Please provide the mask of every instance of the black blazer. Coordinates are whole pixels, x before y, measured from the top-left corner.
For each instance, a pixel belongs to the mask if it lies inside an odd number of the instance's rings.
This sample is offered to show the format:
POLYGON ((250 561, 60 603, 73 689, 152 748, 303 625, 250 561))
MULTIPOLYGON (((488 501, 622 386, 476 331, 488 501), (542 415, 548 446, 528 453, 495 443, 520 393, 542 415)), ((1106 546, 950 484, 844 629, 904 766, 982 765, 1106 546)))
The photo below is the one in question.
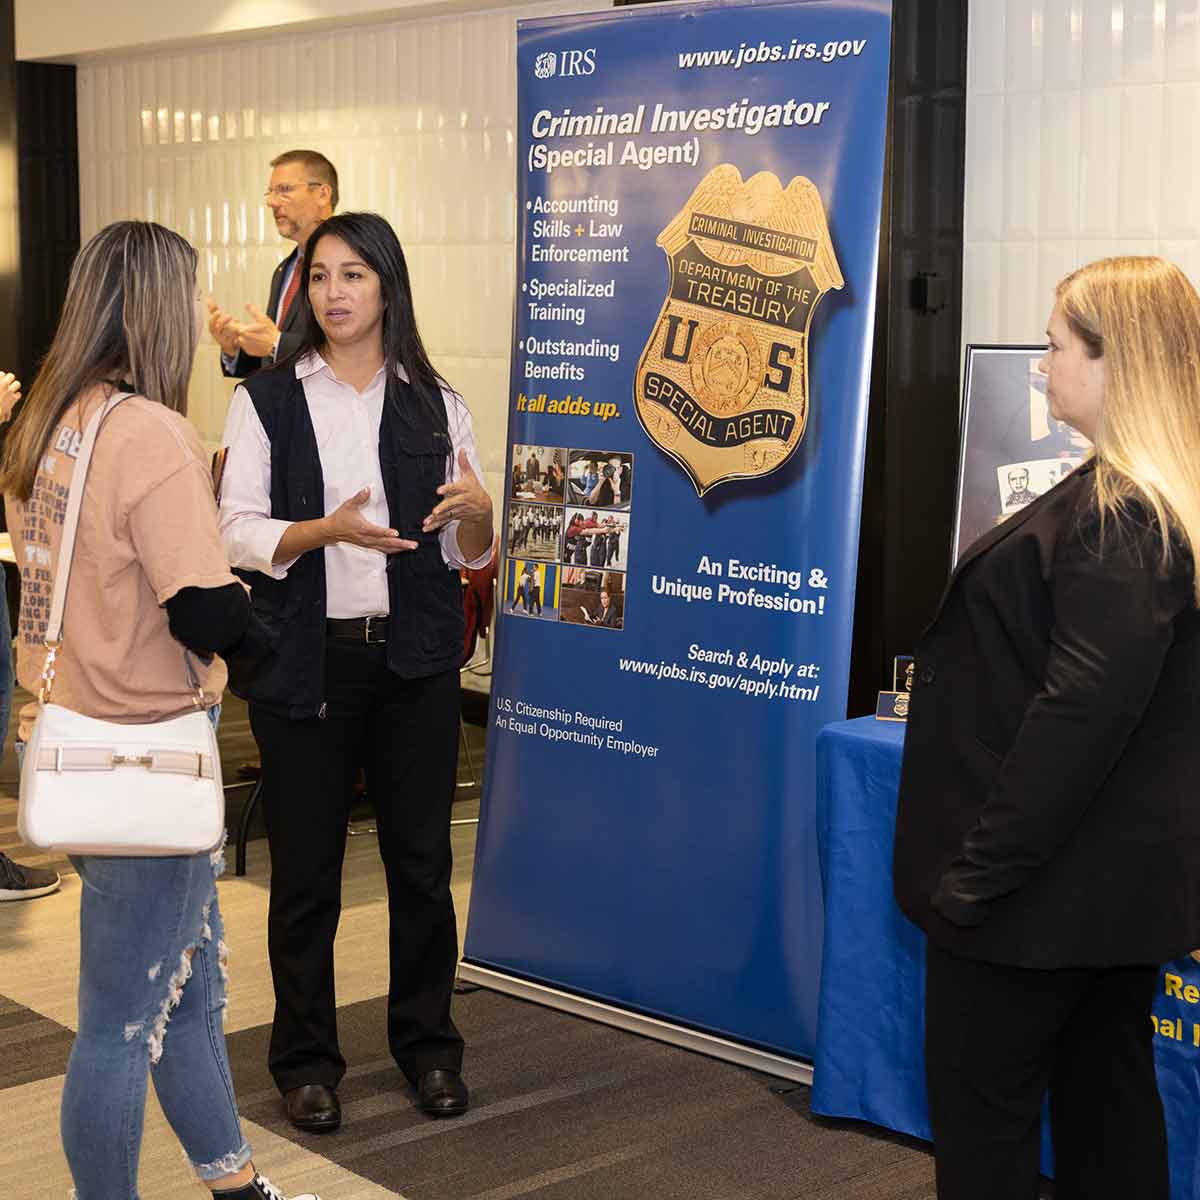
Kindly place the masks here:
POLYGON ((1154 521, 1139 506, 1101 528, 1095 505, 1094 465, 1090 462, 969 548, 952 578, 933 624, 920 639, 901 779, 894 857, 895 890, 901 908, 938 945, 969 958, 1036 968, 1165 962, 1200 946, 1200 616, 1193 602, 1193 561, 1181 550, 1164 571, 1154 521))
MULTIPOLYGON (((282 361, 299 347, 301 340, 300 317, 302 306, 297 295, 290 307, 280 333, 279 346, 276 355, 276 361, 282 361)), ((227 367, 223 355, 221 361, 223 375, 228 377, 244 378, 257 372, 263 365, 263 359, 239 350, 231 367, 227 367)), ((289 265, 296 257, 298 248, 278 264, 272 276, 266 310, 267 314, 273 316, 280 297, 284 279, 289 265)))

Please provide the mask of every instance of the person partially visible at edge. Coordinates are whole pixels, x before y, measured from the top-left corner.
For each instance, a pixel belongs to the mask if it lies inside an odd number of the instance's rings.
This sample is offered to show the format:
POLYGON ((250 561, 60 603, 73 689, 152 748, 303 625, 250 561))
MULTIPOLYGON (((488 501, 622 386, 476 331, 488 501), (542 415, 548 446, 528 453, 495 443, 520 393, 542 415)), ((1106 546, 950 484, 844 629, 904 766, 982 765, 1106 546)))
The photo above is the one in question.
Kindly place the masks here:
POLYGON ((387 878, 390 928, 387 1033, 390 1052, 429 1115, 450 1117, 466 1111, 469 1095, 460 1075, 464 1043, 450 1016, 458 947, 451 891, 450 805, 455 792, 464 619, 460 570, 490 563, 493 538, 492 503, 482 486, 469 411, 431 366, 417 328, 407 265, 393 229, 377 214, 349 213, 329 218, 311 235, 301 277, 302 343, 292 358, 251 378, 234 392, 224 438, 229 457, 220 499, 220 524, 230 559, 253 588, 253 602, 279 638, 277 651, 256 676, 234 689, 249 701, 251 726, 263 758, 263 799, 272 866, 268 941, 276 1000, 268 1063, 292 1124, 310 1131, 336 1130, 342 1118, 337 1089, 346 1069, 337 1038, 333 952, 340 911, 342 865, 356 769, 364 767, 387 878))
POLYGON ((337 209, 338 200, 338 175, 332 163, 322 154, 311 149, 290 150, 271 160, 272 171, 264 197, 280 235, 294 242, 296 247, 276 267, 271 280, 265 312, 250 302, 245 305, 250 321, 239 320, 223 310, 211 296, 208 301, 208 329, 221 350, 222 373, 240 379, 293 354, 301 340, 300 307, 295 303, 306 245, 314 229, 337 209))
MULTIPOLYGON (((60 888, 61 878, 57 871, 16 862, 5 853, 0 852, 0 902, 30 899, 50 894, 60 888)), ((0 641, 0 744, 7 736, 13 686, 12 643, 7 631, 11 628, 6 589, 0 574, 0 630, 4 631, 0 641)), ((13 373, 0 371, 0 426, 7 422, 21 396, 21 384, 13 373)))
POLYGON ((918 643, 895 834, 894 883, 900 907, 927 935, 925 1056, 939 1200, 1032 1200, 1039 1195, 1039 1110, 1048 1090, 1058 1200, 1168 1200, 1169 1186, 1163 1111, 1156 1084, 1150 1013, 1161 966, 1200 945, 1200 812, 1194 792, 1200 769, 1200 617, 1194 560, 1200 533, 1200 297, 1178 268, 1161 259, 1125 257, 1092 262, 1058 284, 1043 364, 1051 413, 1091 439, 1092 458, 965 551, 929 630, 918 643))
MULTIPOLYGON (((82 501, 53 694, 54 703, 109 721, 147 724, 195 709, 184 648, 197 655, 200 686, 218 700, 226 681, 225 654, 232 669, 249 668, 268 645, 221 547, 209 475, 199 437, 185 417, 188 381, 203 320, 194 249, 161 225, 129 221, 107 226, 84 246, 73 264, 61 319, 49 352, 7 437, 0 473, 22 586, 17 672, 25 689, 38 692, 45 655, 44 639, 68 496, 83 429, 115 392, 132 394, 111 411, 99 433, 82 501)), ((78 1200, 135 1200, 148 1077, 192 1167, 210 1189, 229 1200, 279 1200, 279 1193, 255 1171, 239 1120, 223 1035, 227 956, 216 886, 220 853, 166 857, 72 856, 81 883, 79 1019, 62 1094, 61 1133, 78 1200)), ((37 713, 35 703, 21 713, 22 737, 27 737, 37 713)))

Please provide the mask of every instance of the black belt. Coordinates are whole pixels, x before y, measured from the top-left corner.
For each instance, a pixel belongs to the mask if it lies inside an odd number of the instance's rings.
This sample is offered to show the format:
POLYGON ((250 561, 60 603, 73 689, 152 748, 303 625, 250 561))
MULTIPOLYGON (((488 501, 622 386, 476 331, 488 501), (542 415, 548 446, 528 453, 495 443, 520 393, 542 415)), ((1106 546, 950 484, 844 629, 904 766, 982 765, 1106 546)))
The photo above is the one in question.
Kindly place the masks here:
POLYGON ((327 619, 326 624, 327 636, 333 638, 373 644, 379 644, 387 642, 388 615, 343 619, 327 619))

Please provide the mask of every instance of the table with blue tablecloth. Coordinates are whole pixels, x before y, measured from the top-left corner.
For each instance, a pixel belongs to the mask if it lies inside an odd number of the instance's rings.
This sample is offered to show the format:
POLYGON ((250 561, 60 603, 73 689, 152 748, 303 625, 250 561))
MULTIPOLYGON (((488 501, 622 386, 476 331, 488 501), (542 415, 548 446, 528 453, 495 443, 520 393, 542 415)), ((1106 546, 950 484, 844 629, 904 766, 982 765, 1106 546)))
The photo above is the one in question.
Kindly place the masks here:
MULTIPOLYGON (((901 914, 892 891, 892 852, 904 725, 868 717, 825 726, 817 740, 817 835, 824 894, 825 922, 812 1105, 814 1114, 859 1119, 929 1140, 923 1056, 924 935, 901 914)), ((1172 1200, 1200 1200, 1200 966, 1189 958, 1165 966, 1154 1007, 1156 1062, 1166 1116, 1171 1164, 1172 1200)), ((1053 1173, 1045 1119, 1043 1123, 1043 1170, 1053 1173)))

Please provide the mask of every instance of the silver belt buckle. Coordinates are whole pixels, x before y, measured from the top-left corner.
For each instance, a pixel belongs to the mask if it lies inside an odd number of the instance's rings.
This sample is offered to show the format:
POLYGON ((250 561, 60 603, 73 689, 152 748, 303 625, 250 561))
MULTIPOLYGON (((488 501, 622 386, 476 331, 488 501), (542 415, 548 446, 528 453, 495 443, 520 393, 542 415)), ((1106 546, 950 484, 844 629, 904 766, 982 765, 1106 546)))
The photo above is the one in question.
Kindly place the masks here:
POLYGON ((369 616, 364 619, 364 639, 367 644, 375 644, 383 640, 382 638, 372 638, 372 623, 378 618, 374 616, 369 616))

